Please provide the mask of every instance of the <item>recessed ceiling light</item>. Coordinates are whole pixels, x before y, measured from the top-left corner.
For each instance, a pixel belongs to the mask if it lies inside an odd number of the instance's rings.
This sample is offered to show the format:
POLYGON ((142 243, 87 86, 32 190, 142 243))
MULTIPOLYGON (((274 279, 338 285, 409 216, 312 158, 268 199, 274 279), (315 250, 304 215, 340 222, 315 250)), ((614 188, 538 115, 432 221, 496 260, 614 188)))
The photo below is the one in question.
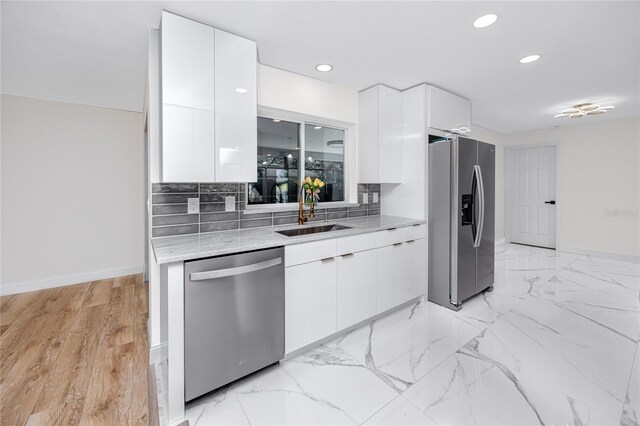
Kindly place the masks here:
POLYGON ((322 129, 322 126, 316 126, 313 128, 317 130, 322 129))
POLYGON ((473 26, 476 28, 484 28, 489 26, 493 24, 497 21, 497 17, 498 18, 496 14, 488 14, 478 18, 474 21, 473 26))
POLYGON ((279 119, 273 119, 273 122, 278 123, 282 121, 279 119))
POLYGON ((247 93, 247 89, 242 87, 239 87, 235 89, 235 91, 242 94, 247 93))
POLYGON ((539 58, 540 60, 541 55, 535 54, 533 55, 526 56, 522 58, 521 58, 519 62, 524 64, 533 62, 538 60, 539 58))
POLYGON ((333 68, 333 66, 329 64, 320 64, 316 66, 316 70, 322 72, 328 72, 332 70, 333 68))

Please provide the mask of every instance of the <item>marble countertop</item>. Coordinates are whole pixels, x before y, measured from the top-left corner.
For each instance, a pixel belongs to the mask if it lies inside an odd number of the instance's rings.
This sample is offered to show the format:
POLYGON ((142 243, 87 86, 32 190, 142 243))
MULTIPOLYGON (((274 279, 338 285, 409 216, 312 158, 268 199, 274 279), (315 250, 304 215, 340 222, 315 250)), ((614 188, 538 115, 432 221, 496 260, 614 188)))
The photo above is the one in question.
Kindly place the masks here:
POLYGON ((295 225, 287 225, 261 228, 245 229, 179 236, 155 238, 151 240, 155 256, 158 264, 162 264, 254 250, 276 247, 299 243, 354 235, 399 227, 403 227, 426 223, 426 220, 387 216, 370 216, 364 217, 337 220, 325 222, 313 222, 301 226, 295 225), (288 237, 277 233, 277 230, 301 228, 322 225, 327 224, 338 224, 351 227, 351 229, 288 237))

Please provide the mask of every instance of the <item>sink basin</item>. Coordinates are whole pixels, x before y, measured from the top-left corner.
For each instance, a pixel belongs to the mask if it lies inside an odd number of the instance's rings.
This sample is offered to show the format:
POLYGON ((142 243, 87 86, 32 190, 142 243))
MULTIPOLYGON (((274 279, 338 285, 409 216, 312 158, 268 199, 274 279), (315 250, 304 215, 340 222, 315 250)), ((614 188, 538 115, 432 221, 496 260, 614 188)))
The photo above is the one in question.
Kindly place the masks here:
POLYGON ((296 236, 312 234, 334 231, 339 230, 351 229, 351 227, 341 225, 333 224, 328 225, 312 226, 308 227, 300 228, 277 231, 276 232, 282 235, 289 236, 296 236))

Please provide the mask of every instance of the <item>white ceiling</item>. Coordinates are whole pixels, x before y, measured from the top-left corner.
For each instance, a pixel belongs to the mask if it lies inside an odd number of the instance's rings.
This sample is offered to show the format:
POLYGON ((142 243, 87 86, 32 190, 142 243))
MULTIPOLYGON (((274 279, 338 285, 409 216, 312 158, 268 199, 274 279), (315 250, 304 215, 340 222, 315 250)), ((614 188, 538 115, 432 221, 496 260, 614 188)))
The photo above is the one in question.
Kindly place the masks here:
POLYGON ((139 111, 143 105, 148 27, 158 28, 162 8, 258 41, 261 63, 360 90, 380 82, 402 90, 425 81, 473 100, 473 124, 505 133, 623 117, 640 114, 640 2, 587 1, 559 2, 416 2, 325 2, 309 1, 287 2, 98 2, 17 2, 1 1, 2 93, 12 94, 139 111), (617 109, 602 116, 573 120, 552 118, 559 110, 586 100, 614 104, 617 109), (498 13, 499 21, 482 31, 471 27, 474 19, 486 13, 498 13), (535 53, 542 54, 542 59, 529 65, 518 64, 518 58, 535 53), (333 63, 335 70, 325 74, 314 70, 318 63, 333 63))

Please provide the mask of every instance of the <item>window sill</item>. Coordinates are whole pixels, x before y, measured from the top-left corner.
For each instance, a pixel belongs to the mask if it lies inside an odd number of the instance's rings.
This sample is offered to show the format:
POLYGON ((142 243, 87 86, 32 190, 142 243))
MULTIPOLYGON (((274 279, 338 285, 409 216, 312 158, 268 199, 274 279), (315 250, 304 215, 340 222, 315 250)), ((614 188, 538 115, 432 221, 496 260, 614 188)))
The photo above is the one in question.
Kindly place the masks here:
MULTIPOLYGON (((261 205, 246 205, 244 212, 245 215, 273 212, 294 211, 298 211, 298 203, 289 203, 280 205, 275 204, 261 205)), ((326 202, 322 203, 319 203, 316 209, 329 209, 340 208, 357 207, 359 203, 341 202, 326 202)), ((304 207, 308 210, 308 205, 304 207)))

